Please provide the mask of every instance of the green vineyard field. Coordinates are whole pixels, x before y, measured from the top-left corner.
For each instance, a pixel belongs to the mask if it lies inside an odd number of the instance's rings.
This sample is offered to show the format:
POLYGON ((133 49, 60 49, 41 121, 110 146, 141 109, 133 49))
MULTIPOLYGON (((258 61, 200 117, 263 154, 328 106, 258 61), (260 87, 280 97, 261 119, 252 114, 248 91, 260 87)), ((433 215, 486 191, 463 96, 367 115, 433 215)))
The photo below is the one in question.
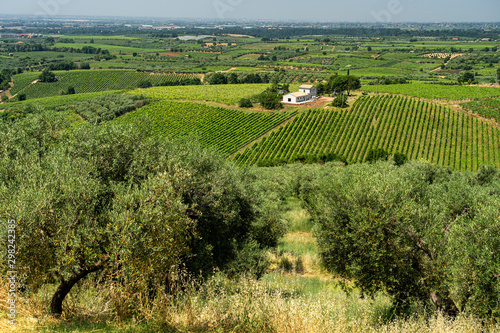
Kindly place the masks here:
POLYGON ((270 113, 235 111, 223 108, 207 106, 202 104, 187 102, 161 101, 120 117, 116 121, 137 126, 150 122, 153 129, 152 134, 168 136, 181 136, 193 133, 199 136, 200 141, 206 146, 212 146, 227 156, 276 127, 293 116, 297 112, 280 112, 270 113))
POLYGON ((239 165, 248 165, 267 160, 278 159, 290 159, 295 156, 334 153, 345 156, 349 162, 363 162, 370 149, 383 148, 390 152, 402 152, 412 159, 424 159, 430 162, 444 166, 450 166, 458 170, 476 170, 482 165, 500 166, 500 128, 470 115, 428 102, 402 96, 380 95, 375 97, 365 96, 358 99, 350 110, 309 110, 296 117, 293 121, 274 131, 270 135, 233 158, 239 165))
POLYGON ((66 91, 70 87, 74 87, 77 94, 112 90, 135 89, 141 81, 149 81, 154 85, 161 85, 170 82, 176 82, 187 77, 195 77, 190 75, 170 74, 158 74, 142 73, 131 70, 75 70, 73 71, 54 71, 55 75, 60 79, 57 82, 49 83, 38 82, 30 85, 30 83, 37 79, 39 73, 25 73, 13 76, 14 83, 13 94, 21 92, 26 94, 27 99, 39 98, 60 95, 62 91, 66 91))
POLYGON ((100 92, 97 92, 81 94, 58 96, 45 97, 23 101, 10 102, 4 106, 6 109, 25 106, 26 105, 37 105, 46 108, 53 108, 53 107, 66 105, 84 101, 95 98, 101 96, 115 93, 119 93, 121 91, 104 91, 100 92))
POLYGON ((12 77, 13 83, 14 84, 10 91, 12 95, 18 94, 17 93, 37 79, 40 73, 36 73, 28 72, 27 73, 17 74, 12 77))
POLYGON ((443 99, 473 99, 491 97, 500 97, 500 89, 493 87, 465 86, 446 86, 434 84, 422 83, 413 83, 411 84, 381 85, 377 86, 373 85, 365 86, 360 90, 373 92, 377 91, 382 93, 399 94, 417 97, 429 98, 430 99, 436 98, 443 99))
POLYGON ((484 117, 490 118, 494 118, 497 123, 500 123, 500 99, 491 99, 483 99, 464 103, 460 104, 465 108, 484 117))

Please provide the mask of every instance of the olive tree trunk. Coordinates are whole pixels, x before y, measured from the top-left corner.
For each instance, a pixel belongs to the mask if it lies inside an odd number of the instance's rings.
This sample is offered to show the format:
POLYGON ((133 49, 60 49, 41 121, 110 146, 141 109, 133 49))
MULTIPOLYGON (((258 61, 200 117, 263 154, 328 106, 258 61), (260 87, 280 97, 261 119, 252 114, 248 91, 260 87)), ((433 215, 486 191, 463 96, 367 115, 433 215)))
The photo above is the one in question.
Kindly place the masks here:
POLYGON ((56 316, 60 316, 63 310, 62 308, 62 304, 65 298, 75 284, 86 277, 89 274, 97 271, 103 268, 106 261, 107 261, 107 257, 102 259, 97 263, 91 267, 86 269, 82 269, 77 273, 73 275, 67 280, 62 277, 60 279, 60 283, 56 291, 52 297, 50 307, 51 313, 56 316))

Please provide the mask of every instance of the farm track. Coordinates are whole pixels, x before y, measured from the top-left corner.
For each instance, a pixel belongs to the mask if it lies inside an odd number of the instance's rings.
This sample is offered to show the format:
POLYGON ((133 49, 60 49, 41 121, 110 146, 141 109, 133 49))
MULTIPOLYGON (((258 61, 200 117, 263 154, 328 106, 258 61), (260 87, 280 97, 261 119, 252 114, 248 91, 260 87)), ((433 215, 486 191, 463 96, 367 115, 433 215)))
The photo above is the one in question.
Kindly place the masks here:
POLYGON ((9 81, 10 88, 8 90, 4 91, 4 94, 10 99, 14 97, 11 93, 10 90, 13 88, 14 84, 12 78, 10 82, 9 81))

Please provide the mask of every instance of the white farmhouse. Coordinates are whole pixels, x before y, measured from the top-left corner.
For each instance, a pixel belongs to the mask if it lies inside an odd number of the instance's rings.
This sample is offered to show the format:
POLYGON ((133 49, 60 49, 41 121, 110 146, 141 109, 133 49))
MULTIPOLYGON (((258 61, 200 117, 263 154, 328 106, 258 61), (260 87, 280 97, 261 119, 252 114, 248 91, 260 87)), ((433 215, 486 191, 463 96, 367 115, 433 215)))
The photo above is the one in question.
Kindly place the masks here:
POLYGON ((299 91, 305 93, 311 96, 309 97, 312 98, 316 97, 317 93, 317 88, 313 85, 302 85, 299 87, 299 91))
POLYGON ((293 92, 295 93, 290 93, 286 95, 283 96, 283 101, 284 103, 297 104, 303 103, 307 101, 309 96, 309 95, 303 92, 293 92))
POLYGON ((299 87, 299 92, 290 93, 283 96, 283 103, 294 104, 300 104, 305 103, 316 96, 317 94, 317 88, 313 85, 303 85, 299 87))

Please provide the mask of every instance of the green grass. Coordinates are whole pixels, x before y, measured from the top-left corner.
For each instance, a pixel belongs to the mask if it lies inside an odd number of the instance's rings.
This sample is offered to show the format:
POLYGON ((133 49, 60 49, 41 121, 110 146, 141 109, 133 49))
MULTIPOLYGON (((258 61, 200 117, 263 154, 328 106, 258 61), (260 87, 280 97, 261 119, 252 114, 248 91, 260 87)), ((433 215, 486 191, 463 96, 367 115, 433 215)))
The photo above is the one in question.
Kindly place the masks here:
POLYGON ((308 233, 311 232, 313 225, 307 212, 302 206, 300 200, 292 197, 287 199, 284 209, 283 218, 291 223, 288 229, 289 232, 304 232, 308 233))
POLYGON ((278 252, 282 253, 286 252, 295 255, 315 255, 318 251, 317 245, 315 240, 311 234, 303 233, 291 233, 284 236, 280 241, 278 247, 278 252))

